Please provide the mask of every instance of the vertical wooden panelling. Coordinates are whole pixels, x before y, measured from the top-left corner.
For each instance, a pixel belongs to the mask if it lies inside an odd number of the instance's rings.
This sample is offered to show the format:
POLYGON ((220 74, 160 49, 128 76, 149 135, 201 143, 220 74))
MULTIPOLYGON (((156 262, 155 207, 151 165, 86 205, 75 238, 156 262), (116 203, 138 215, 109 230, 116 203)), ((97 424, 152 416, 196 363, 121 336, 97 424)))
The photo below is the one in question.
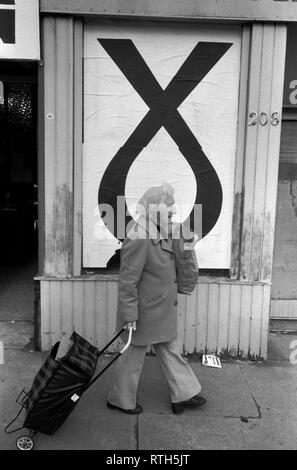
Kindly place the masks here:
POLYGON ((38 107, 37 111, 38 115, 37 132, 38 132, 37 141, 38 163, 37 161, 38 183, 38 207, 37 205, 38 213, 38 275, 42 276, 44 272, 45 250, 45 234, 44 230, 45 218, 45 145, 44 120, 45 113, 44 92, 44 68, 40 60, 38 67, 38 107))
MULTIPOLYGON (((107 306, 105 315, 106 321, 106 328, 105 343, 116 334, 116 322, 117 300, 117 282, 113 281, 110 282, 106 282, 105 287, 107 299, 107 306)), ((116 340, 114 344, 109 348, 109 351, 115 351, 117 348, 120 340, 116 340)))
POLYGON ((247 110, 248 116, 245 144, 243 221, 241 245, 240 272, 240 279, 271 282, 271 262, 275 212, 275 193, 277 189, 277 163, 279 158, 280 124, 273 119, 273 113, 277 111, 279 119, 281 114, 282 86, 284 71, 286 30, 284 26, 258 23, 252 26, 247 110), (269 198, 272 194, 272 202, 269 198))
MULTIPOLYGON (((247 119, 245 155, 244 178, 244 205, 241 254, 241 279, 250 279, 250 268, 253 226, 253 213, 254 193, 257 149, 258 125, 249 126, 247 119)), ((258 103, 260 90, 258 85, 261 81, 261 65, 262 49, 263 27, 261 24, 253 25, 252 31, 249 73, 250 75, 248 94, 247 113, 259 113, 258 103)))
POLYGON ((207 333, 207 337, 206 342, 207 352, 211 353, 215 353, 217 349, 218 332, 219 316, 220 301, 219 296, 219 284, 209 284, 208 295, 208 310, 207 333))
POLYGON ((251 315, 250 338, 250 343, 249 352, 252 357, 256 357, 260 355, 261 343, 262 322, 263 310, 263 286, 254 285, 252 295, 251 315))
POLYGON ((95 343, 95 293, 97 289, 96 283, 92 281, 86 281, 84 284, 84 317, 85 321, 84 326, 84 335, 91 343, 95 343))
MULTIPOLYGON (((61 339, 62 330, 61 329, 61 281, 57 281, 49 283, 49 299, 50 321, 50 341, 52 346, 61 339)), ((62 300, 65 301, 65 299, 62 300)))
POLYGON ((223 352, 227 351, 228 347, 229 330, 230 320, 230 298, 231 286, 228 284, 220 284, 220 300, 219 309, 218 332, 218 339, 217 350, 223 352))
POLYGON ((50 287, 48 282, 41 282, 40 287, 40 294, 41 316, 41 350, 49 350, 51 346, 50 335, 51 326, 50 325, 50 308, 49 302, 50 296, 49 287, 50 287))
POLYGON ((208 293, 208 284, 198 284, 198 306, 197 313, 196 336, 196 352, 200 352, 205 351, 207 339, 207 331, 208 309, 208 302, 209 298, 208 293))
POLYGON ((241 54, 241 63, 240 80, 238 106, 238 116, 237 139, 236 151, 235 170, 234 193, 234 198, 232 222, 232 238, 231 255, 230 278, 234 279, 238 278, 239 274, 240 251, 241 245, 241 224, 243 196, 243 169, 246 127, 247 111, 247 91, 249 68, 250 36, 250 26, 244 25, 242 31, 241 54))
MULTIPOLYGON (((268 284, 236 283, 227 282, 212 284, 208 282, 200 283, 192 296, 179 296, 178 334, 183 352, 188 353, 215 352, 235 357, 239 354, 246 357, 250 354, 254 358, 266 358, 267 352, 267 343, 270 287, 268 284)), ((116 331, 117 281, 113 280, 81 279, 73 278, 61 280, 41 280, 42 330, 42 349, 47 350, 60 339, 63 332, 69 333, 74 329, 100 349, 113 337, 116 331)), ((122 343, 119 339, 110 349, 110 352, 117 350, 122 343)))
POLYGON ((251 323, 252 309, 252 289, 253 291, 252 285, 247 285, 246 287, 242 288, 240 309, 241 313, 240 318, 239 343, 238 350, 240 355, 244 355, 249 350, 250 338, 251 323))
POLYGON ((95 313, 96 335, 96 343, 97 347, 101 349, 105 345, 107 341, 107 329, 106 327, 108 320, 107 318, 110 314, 107 303, 107 284, 104 280, 103 282, 97 282, 95 290, 95 313))
POLYGON ((73 275, 78 277, 81 273, 82 259, 82 137, 83 115, 83 23, 79 20, 74 20, 74 100, 73 102, 74 110, 74 183, 73 181, 74 189, 73 197, 74 211, 73 217, 74 221, 73 248, 73 275))
POLYGON ((189 296, 185 297, 186 304, 185 313, 185 342, 187 346, 186 350, 189 355, 195 352, 196 338, 196 332, 197 312, 198 308, 197 301, 198 289, 196 285, 195 291, 189 296))
POLYGON ((71 283, 66 282, 61 282, 60 287, 61 285, 61 328, 62 334, 68 334, 72 331, 73 327, 73 312, 72 295, 73 287, 71 283))
POLYGON ((82 79, 80 75, 82 68, 82 27, 80 21, 72 18, 54 17, 45 17, 42 24, 43 38, 44 84, 44 141, 45 200, 45 222, 44 226, 45 248, 44 275, 66 276, 73 274, 73 238, 75 232, 76 259, 76 275, 78 271, 78 261, 81 257, 79 235, 81 219, 81 209, 79 171, 79 158, 81 151, 81 134, 82 108, 81 104, 82 96, 82 79), (75 201, 77 209, 74 216, 73 194, 74 154, 76 163, 75 181, 77 188, 75 201))
POLYGON ((55 247, 55 185, 56 163, 55 155, 56 151, 56 124, 54 119, 55 113, 55 102, 56 104, 55 90, 53 86, 56 82, 55 78, 56 74, 56 63, 55 56, 56 52, 55 29, 55 19, 49 18, 44 20, 42 25, 43 37, 44 84, 44 145, 45 149, 44 156, 45 186, 44 191, 45 213, 44 232, 45 242, 44 265, 44 274, 55 274, 55 269, 54 265, 55 247))
POLYGON ((72 218, 73 204, 72 198, 73 188, 73 72, 73 21, 68 19, 61 18, 56 20, 56 73, 55 80, 56 106, 54 119, 56 123, 56 135, 57 141, 55 158, 57 162, 56 166, 55 183, 55 221, 56 225, 55 240, 55 271, 57 274, 66 275, 71 273, 72 245, 73 222, 72 218))
MULTIPOLYGON (((254 132, 256 150, 255 159, 254 190, 252 210, 253 216, 253 224, 251 246, 250 273, 251 280, 260 280, 261 258, 261 254, 263 242, 264 215, 265 213, 265 195, 266 187, 269 183, 266 178, 268 159, 268 153, 269 133, 271 125, 269 117, 268 123, 264 126, 259 123, 255 126, 250 126, 251 132, 254 132)), ((261 27, 261 44, 262 48, 260 68, 261 72, 260 80, 258 88, 259 96, 257 96, 258 104, 254 104, 261 120, 261 113, 266 112, 267 116, 263 115, 265 120, 270 114, 270 105, 271 97, 273 56, 274 44, 274 25, 265 25, 265 27, 261 27)))
POLYGON ((235 283, 235 285, 231 285, 230 298, 229 324, 228 349, 232 355, 236 355, 238 350, 239 343, 239 339, 240 321, 241 316, 239 308, 241 303, 242 285, 237 286, 235 283))
POLYGON ((78 334, 83 335, 84 327, 84 295, 83 293, 84 283, 80 282, 71 282, 72 288, 73 310, 72 314, 73 316, 73 326, 75 330, 76 330, 78 334))

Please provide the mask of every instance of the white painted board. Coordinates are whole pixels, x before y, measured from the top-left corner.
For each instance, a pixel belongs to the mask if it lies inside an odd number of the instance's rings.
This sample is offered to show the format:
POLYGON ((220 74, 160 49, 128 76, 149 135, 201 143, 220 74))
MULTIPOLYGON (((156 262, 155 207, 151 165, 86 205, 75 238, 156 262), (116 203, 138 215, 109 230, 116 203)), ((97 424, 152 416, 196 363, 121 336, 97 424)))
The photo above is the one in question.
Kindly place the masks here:
MULTIPOLYGON (((200 268, 230 268, 231 232, 233 205, 240 63, 241 28, 234 26, 221 26, 177 23, 88 20, 84 30, 84 131, 83 158, 83 267, 104 267, 121 243, 106 228, 99 214, 98 203, 98 190, 106 168, 149 111, 149 107, 97 39, 131 39, 160 86, 165 89, 199 42, 230 43, 230 47, 178 107, 178 111, 201 146, 204 153, 215 169, 222 187, 223 196, 220 214, 213 228, 197 245, 197 257, 200 268)), ((188 210, 178 214, 176 220, 183 221, 190 212, 195 200, 197 187, 195 176, 190 166, 165 128, 161 127, 131 165, 125 184, 125 195, 129 211, 133 213, 133 206, 147 188, 161 184, 165 180, 174 186, 177 207, 188 205, 188 210)))
POLYGON ((5 59, 13 59, 36 60, 40 60, 39 17, 39 0, 0 0, 0 58, 5 59))

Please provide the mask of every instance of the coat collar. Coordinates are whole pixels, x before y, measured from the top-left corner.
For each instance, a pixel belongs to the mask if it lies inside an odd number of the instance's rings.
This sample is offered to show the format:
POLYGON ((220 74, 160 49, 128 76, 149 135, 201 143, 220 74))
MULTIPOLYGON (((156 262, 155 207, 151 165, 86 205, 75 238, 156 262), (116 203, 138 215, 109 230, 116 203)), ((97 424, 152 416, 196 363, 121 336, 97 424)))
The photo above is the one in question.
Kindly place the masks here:
MULTIPOLYGON (((159 244, 157 243, 161 242, 161 248, 167 251, 172 252, 173 252, 172 245, 172 240, 171 238, 167 239, 157 228, 156 226, 154 227, 156 231, 156 238, 151 239, 154 244, 159 244)), ((137 224, 143 228, 149 236, 149 232, 147 219, 146 219, 142 217, 137 220, 137 224)), ((155 222, 151 221, 152 225, 153 224, 155 222)))

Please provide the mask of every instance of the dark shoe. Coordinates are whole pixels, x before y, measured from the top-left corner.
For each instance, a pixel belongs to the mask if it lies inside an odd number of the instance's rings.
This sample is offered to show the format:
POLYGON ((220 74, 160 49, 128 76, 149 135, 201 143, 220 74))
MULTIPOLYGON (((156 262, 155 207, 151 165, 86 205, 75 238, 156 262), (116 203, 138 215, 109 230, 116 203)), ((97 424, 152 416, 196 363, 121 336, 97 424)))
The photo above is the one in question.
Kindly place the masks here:
POLYGON ((194 395, 191 399, 179 402, 173 403, 171 405, 173 413, 176 414, 182 413, 184 410, 184 408, 196 408, 201 406, 205 404, 207 400, 203 397, 198 395, 194 395))
POLYGON ((119 407, 115 405, 112 405, 111 403, 107 401, 107 407, 111 409, 114 409, 119 410, 127 414, 132 414, 130 415, 138 414, 142 413, 143 409, 141 405, 137 404, 135 408, 133 409, 124 409, 119 407))

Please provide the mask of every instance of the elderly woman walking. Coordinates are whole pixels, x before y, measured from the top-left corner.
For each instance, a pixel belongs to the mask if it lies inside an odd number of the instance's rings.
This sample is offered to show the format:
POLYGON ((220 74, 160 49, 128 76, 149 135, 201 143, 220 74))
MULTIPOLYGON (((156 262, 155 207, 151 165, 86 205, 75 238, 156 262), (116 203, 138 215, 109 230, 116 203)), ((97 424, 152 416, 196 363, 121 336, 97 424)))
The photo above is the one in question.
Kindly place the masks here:
POLYGON ((139 414, 144 410, 137 400, 137 392, 140 375, 143 367, 147 345, 153 345, 169 387, 172 411, 179 414, 186 408, 196 408, 207 402, 200 394, 201 386, 190 366, 181 356, 177 339, 177 331, 178 255, 184 253, 184 259, 191 261, 195 255, 194 247, 196 239, 183 251, 183 240, 172 237, 172 217, 175 212, 174 188, 167 184, 161 186, 150 188, 141 198, 138 205, 139 218, 128 234, 121 249, 121 263, 119 278, 117 319, 118 327, 127 329, 134 328, 131 345, 119 360, 115 373, 113 384, 108 396, 107 407, 131 414, 139 414))

